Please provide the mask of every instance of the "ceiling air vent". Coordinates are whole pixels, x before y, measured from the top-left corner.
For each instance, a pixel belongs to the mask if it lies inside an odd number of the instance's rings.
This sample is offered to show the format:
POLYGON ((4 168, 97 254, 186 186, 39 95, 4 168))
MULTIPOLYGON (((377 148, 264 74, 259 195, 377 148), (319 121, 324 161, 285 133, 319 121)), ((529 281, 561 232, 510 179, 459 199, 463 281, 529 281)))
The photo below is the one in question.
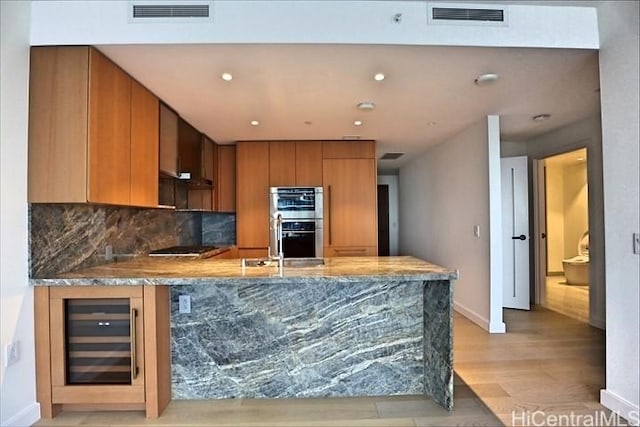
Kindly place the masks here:
POLYGON ((166 2, 155 2, 153 3, 140 1, 130 2, 130 19, 135 22, 146 21, 168 21, 173 22, 183 20, 191 21, 195 19, 196 21, 209 20, 212 18, 212 1, 193 1, 188 4, 173 4, 166 2))
POLYGON ((379 159, 382 160, 395 160, 399 158, 405 154, 406 153, 394 152, 387 152, 379 159))
POLYGON ((502 26, 507 25, 507 9, 503 6, 471 5, 431 4, 428 8, 428 24, 450 24, 489 25, 497 25, 502 26))

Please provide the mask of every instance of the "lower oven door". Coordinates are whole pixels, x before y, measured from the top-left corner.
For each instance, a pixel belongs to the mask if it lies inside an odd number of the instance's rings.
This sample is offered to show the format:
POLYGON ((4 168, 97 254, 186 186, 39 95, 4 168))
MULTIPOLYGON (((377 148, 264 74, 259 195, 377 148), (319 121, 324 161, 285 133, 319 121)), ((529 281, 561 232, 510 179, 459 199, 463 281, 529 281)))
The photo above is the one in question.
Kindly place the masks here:
POLYGON ((283 252, 285 258, 295 258, 322 257, 323 250, 322 235, 323 231, 322 226, 322 220, 304 220, 296 221, 284 220, 282 224, 283 244, 283 252))

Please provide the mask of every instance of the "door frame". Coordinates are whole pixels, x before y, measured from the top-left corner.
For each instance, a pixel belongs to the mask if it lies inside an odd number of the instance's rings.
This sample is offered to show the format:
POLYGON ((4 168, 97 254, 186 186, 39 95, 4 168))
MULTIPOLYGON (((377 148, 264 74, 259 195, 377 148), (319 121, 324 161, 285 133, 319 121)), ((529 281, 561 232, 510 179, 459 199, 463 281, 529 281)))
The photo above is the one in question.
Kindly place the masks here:
POLYGON ((546 237, 546 177, 545 158, 541 159, 533 159, 532 175, 533 187, 533 236, 532 240, 534 257, 534 303, 540 305, 544 305, 546 298, 547 253, 546 238, 542 237, 544 232, 546 237))

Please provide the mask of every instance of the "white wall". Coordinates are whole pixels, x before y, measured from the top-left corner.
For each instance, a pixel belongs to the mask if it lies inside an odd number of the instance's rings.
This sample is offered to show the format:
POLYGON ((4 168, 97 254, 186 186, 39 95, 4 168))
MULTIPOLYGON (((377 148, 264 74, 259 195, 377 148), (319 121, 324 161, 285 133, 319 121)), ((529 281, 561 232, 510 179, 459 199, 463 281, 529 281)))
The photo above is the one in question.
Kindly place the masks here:
POLYGON ((578 255, 578 244, 584 233, 588 228, 588 193, 586 163, 583 162, 566 165, 563 169, 564 223, 564 245, 563 258, 570 258, 578 255))
POLYGON ((631 418, 635 417, 636 424, 640 421, 638 415, 640 400, 639 382, 640 374, 640 306, 640 257, 632 253, 632 232, 640 232, 640 204, 639 91, 639 48, 640 44, 639 1, 625 2, 605 2, 597 8, 601 39, 600 67, 602 119, 606 268, 606 367, 606 389, 601 392, 601 402, 606 406, 631 418))
POLYGON ((399 245, 399 207, 398 184, 398 175, 378 175, 378 185, 388 185, 389 191, 389 245, 390 255, 393 256, 398 255, 399 245))
POLYGON ((2 348, 2 361, 0 373, 0 426, 28 426, 39 418, 39 407, 35 402, 35 391, 33 311, 33 293, 28 284, 27 255, 27 183, 26 174, 27 152, 28 88, 30 1, 4 1, 0 2, 1 35, 0 86, 0 177, 0 289, 0 333, 2 348), (4 369, 4 350, 6 344, 18 340, 20 344, 20 361, 4 369))
MULTIPOLYGON (((490 296, 489 167, 488 120, 482 120, 449 140, 429 149, 421 156, 404 165, 399 171, 400 197, 400 254, 415 256, 458 271, 460 275, 454 286, 454 301, 456 309, 485 329, 490 330, 490 296), (481 231, 479 239, 474 236, 474 225, 479 225, 481 231)), ((496 321, 502 323, 502 317, 496 321)))
POLYGON ((561 273, 563 270, 562 260, 564 259, 565 240, 564 205, 564 178, 562 168, 560 164, 550 162, 546 164, 546 180, 545 184, 546 190, 546 230, 547 252, 547 273, 561 273))
POLYGON ((508 6, 508 26, 477 25, 427 24, 427 1, 344 1, 340 0, 290 1, 215 1, 213 10, 214 18, 212 22, 198 23, 151 23, 133 23, 129 21, 128 0, 93 0, 89 1, 34 1, 32 27, 32 43, 40 44, 200 43, 287 43, 364 43, 428 45, 581 48, 594 49, 598 48, 597 19, 594 8, 557 7, 516 5, 508 6), (393 23, 392 16, 402 14, 401 23, 393 23))

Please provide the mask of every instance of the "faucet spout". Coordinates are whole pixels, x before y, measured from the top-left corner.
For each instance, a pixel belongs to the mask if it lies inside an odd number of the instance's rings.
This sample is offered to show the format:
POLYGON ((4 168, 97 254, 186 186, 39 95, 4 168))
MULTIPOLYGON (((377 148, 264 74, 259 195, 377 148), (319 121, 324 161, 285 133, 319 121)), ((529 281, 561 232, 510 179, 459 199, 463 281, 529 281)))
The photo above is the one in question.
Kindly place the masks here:
POLYGON ((278 238, 277 237, 278 262, 278 266, 280 271, 282 271, 284 261, 283 244, 283 233, 282 218, 282 214, 278 213, 276 218, 278 238))

